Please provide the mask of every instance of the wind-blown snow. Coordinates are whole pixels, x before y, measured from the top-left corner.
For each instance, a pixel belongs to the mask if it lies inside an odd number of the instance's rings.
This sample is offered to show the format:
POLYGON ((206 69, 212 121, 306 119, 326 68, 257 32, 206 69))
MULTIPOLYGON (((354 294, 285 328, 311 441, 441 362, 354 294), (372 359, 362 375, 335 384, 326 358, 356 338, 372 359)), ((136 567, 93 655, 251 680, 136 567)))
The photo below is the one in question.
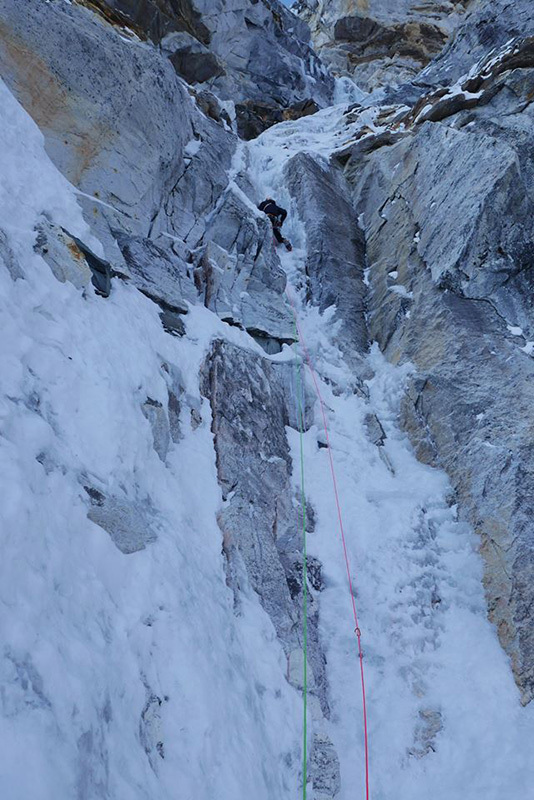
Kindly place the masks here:
MULTIPOLYGON (((243 605, 236 617, 225 577, 216 516, 222 501, 217 482, 209 406, 200 397, 197 372, 214 335, 257 350, 248 335, 224 324, 205 308, 192 307, 186 318, 187 336, 178 340, 163 332, 156 306, 132 287, 115 280, 108 300, 57 281, 33 248, 35 224, 43 213, 98 248, 90 238, 73 189, 50 163, 37 128, 1 84, 0 224, 25 275, 14 282, 0 264, 0 317, 2 325, 0 419, 0 532, 2 547, 0 593, 3 659, 1 679, 0 790, 7 800, 90 798, 95 784, 112 800, 289 800, 299 795, 302 702, 285 678, 286 662, 270 622, 242 574, 243 605), (86 485, 151 507, 155 541, 128 557, 118 551, 106 532, 88 519, 86 485), (165 465, 153 450, 151 429, 140 408, 147 396, 163 402, 168 387, 162 363, 179 364, 189 401, 182 410, 182 440, 172 446, 165 465), (201 409, 202 423, 193 431, 187 420, 192 405, 201 409)), ((410 367, 394 368, 374 348, 368 359, 374 370, 368 401, 352 393, 352 380, 336 345, 332 314, 303 304, 301 288, 306 244, 303 228, 293 212, 286 227, 296 249, 281 257, 294 288, 306 340, 322 382, 357 595, 367 674, 373 800, 496 800, 504 795, 528 800, 534 776, 531 752, 534 730, 533 710, 522 709, 507 660, 486 617, 476 540, 449 504, 450 487, 444 474, 419 463, 396 423, 403 382, 410 367), (431 741, 435 751, 416 759, 414 731, 428 711, 439 713, 442 727, 431 741), (387 435, 384 459, 365 433, 364 417, 377 412, 387 435), (331 380, 343 391, 334 395, 331 380)), ((325 587, 321 595, 321 633, 327 654, 332 714, 328 730, 341 758, 341 800, 362 796, 363 752, 359 679, 351 612, 325 450, 317 448, 318 428, 313 426, 304 437, 307 494, 317 513, 316 531, 310 535, 309 550, 323 562, 325 587)), ((259 197, 269 194, 290 205, 281 175, 284 161, 302 148, 322 159, 349 136, 339 107, 271 129, 249 146, 259 197)), ((296 432, 288 431, 293 457, 297 458, 296 432)), ((293 357, 287 348, 276 360, 293 357)))

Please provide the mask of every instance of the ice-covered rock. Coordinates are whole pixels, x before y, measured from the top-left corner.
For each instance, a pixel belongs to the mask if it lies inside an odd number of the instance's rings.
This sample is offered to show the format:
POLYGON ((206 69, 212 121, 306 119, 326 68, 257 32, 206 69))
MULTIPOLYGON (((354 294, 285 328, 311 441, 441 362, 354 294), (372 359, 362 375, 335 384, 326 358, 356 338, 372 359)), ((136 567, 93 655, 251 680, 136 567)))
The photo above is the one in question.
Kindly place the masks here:
POLYGON ((335 305, 337 318, 341 321, 339 336, 339 347, 354 366, 358 360, 357 356, 365 353, 368 343, 365 315, 366 289, 364 282, 365 256, 365 247, 362 233, 359 228, 341 175, 326 163, 321 163, 309 154, 301 153, 292 158, 285 167, 286 181, 305 229, 307 250, 306 273, 308 282, 307 295, 322 310, 335 305))

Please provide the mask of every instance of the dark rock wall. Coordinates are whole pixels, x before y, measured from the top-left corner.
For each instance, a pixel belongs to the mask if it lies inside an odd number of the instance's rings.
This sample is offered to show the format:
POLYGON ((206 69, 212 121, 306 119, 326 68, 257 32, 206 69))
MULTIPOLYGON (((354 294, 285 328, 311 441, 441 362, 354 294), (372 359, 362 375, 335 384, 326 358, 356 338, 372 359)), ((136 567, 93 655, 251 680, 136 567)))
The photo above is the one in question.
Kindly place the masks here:
POLYGON ((114 24, 124 25, 160 46, 168 55, 177 73, 191 84, 201 85, 215 92, 219 97, 236 103, 238 132, 246 139, 253 138, 268 126, 280 121, 287 115, 297 118, 314 104, 316 108, 330 103, 333 93, 333 81, 309 44, 309 31, 305 23, 293 15, 277 0, 263 0, 236 4, 220 0, 134 0, 76 0, 81 4, 95 9, 114 24))

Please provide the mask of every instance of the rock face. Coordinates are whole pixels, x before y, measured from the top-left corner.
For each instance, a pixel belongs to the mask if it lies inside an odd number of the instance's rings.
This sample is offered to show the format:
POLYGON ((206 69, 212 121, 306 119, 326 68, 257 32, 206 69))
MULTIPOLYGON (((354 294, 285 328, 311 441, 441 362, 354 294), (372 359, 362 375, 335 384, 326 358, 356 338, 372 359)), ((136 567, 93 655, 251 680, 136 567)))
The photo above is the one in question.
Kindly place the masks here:
POLYGON ((85 198, 87 216, 110 256, 120 264, 120 252, 109 229, 116 227, 141 236, 155 235, 161 228, 160 217, 176 221, 170 228, 196 246, 203 232, 197 218, 208 213, 227 182, 227 172, 235 147, 235 138, 214 120, 197 111, 193 100, 168 60, 152 48, 128 42, 98 16, 75 4, 30 2, 23 5, 7 0, 3 5, 0 51, 3 78, 45 134, 47 152, 64 175, 91 198, 85 198), (200 161, 199 155, 204 142, 208 142, 200 161))
POLYGON ((332 305, 336 306, 336 314, 341 324, 338 344, 351 364, 356 365, 356 355, 366 352, 368 339, 365 317, 365 302, 366 288, 363 281, 365 262, 365 248, 363 236, 357 225, 348 193, 341 176, 326 163, 321 164, 311 156, 301 153, 291 159, 285 169, 288 188, 296 203, 299 215, 304 224, 306 234, 307 254, 306 272, 308 280, 308 297, 318 304, 321 311, 332 305))
MULTIPOLYGON (((238 140, 220 116, 217 120, 217 101, 203 96, 198 105, 164 53, 125 38, 97 14, 78 4, 30 2, 24 5, 6 0, 0 36, 0 56, 3 78, 44 132, 48 154, 67 178, 84 193, 81 199, 88 222, 99 238, 112 265, 161 306, 167 328, 181 332, 179 315, 187 312, 188 304, 203 296, 205 305, 230 323, 240 325, 261 338, 267 348, 280 350, 280 342, 292 340, 292 323, 282 295, 286 282, 273 249, 269 224, 245 194, 229 185, 229 171, 238 140), (46 25, 47 37, 41 35, 46 25)), ((54 248, 48 242, 49 262, 54 248)))
POLYGON ((514 3, 509 0, 475 0, 467 5, 467 12, 443 51, 418 77, 418 82, 449 85, 466 73, 479 61, 489 56, 495 48, 499 49, 507 44, 513 38, 534 35, 534 22, 531 3, 527 0, 518 0, 514 3))
POLYGON ((422 3, 415 0, 356 0, 303 0, 295 5, 299 16, 310 25, 313 41, 322 58, 336 75, 350 75, 366 92, 383 86, 389 92, 394 87, 415 81, 419 85, 447 85, 454 82, 494 48, 504 46, 512 37, 532 34, 534 25, 529 0, 521 0, 515 3, 508 0, 454 0, 447 2, 432 0, 422 3))
POLYGON ((297 4, 298 14, 310 24, 313 40, 323 58, 337 74, 351 75, 360 86, 368 91, 383 86, 390 86, 410 80, 442 50, 448 38, 472 4, 471 0, 454 0, 448 3, 437 0, 421 3, 414 0, 333 0, 305 0, 297 4))
POLYGON ((246 1, 238 3, 227 0, 185 0, 175 3, 164 0, 78 0, 81 4, 98 10, 106 19, 133 29, 139 35, 161 45, 179 75, 191 84, 206 86, 224 100, 235 102, 238 130, 246 138, 252 138, 268 126, 287 118, 296 118, 331 102, 334 82, 309 44, 309 31, 306 24, 288 12, 284 5, 275 0, 246 1))
MULTIPOLYGON (((272 622, 286 653, 288 678, 298 689, 302 688, 302 554, 298 520, 302 511, 291 484, 291 462, 285 428, 292 420, 296 388, 292 364, 276 365, 252 353, 223 342, 216 342, 203 368, 202 392, 210 399, 218 475, 223 494, 223 506, 219 516, 227 565, 227 580, 235 594, 235 602, 239 605, 240 591, 248 582, 257 593, 272 622)), ((319 614, 318 597, 321 587, 320 564, 312 559, 308 565, 308 624, 311 710, 315 721, 314 744, 311 755, 313 784, 324 800, 335 797, 339 790, 339 766, 336 753, 323 726, 329 714, 326 662, 318 631, 319 614)), ((308 517, 311 523, 313 515, 310 510, 308 517)))
POLYGON ((531 104, 534 76, 531 38, 513 40, 482 62, 465 81, 453 90, 441 89, 422 98, 405 116, 401 138, 385 143, 377 136, 375 150, 366 152, 358 145, 344 166, 365 231, 370 278, 368 323, 371 336, 394 363, 410 360, 417 368, 408 385, 402 418, 422 461, 446 468, 454 483, 461 512, 480 535, 486 567, 485 582, 490 615, 511 661, 525 704, 534 696, 534 641, 529 609, 534 599, 532 577, 534 542, 531 519, 532 426, 530 422, 534 385, 532 295, 533 195, 530 154, 534 147, 531 104))

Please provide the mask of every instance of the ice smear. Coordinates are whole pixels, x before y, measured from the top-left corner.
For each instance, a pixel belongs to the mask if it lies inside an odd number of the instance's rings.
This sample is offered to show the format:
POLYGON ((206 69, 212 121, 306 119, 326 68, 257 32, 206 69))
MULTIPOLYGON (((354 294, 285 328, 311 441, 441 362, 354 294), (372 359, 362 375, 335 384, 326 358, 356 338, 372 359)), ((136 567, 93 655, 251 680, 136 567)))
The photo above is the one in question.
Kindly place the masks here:
POLYGON ((507 328, 511 335, 516 336, 523 336, 523 331, 521 327, 515 326, 507 325, 507 328))

